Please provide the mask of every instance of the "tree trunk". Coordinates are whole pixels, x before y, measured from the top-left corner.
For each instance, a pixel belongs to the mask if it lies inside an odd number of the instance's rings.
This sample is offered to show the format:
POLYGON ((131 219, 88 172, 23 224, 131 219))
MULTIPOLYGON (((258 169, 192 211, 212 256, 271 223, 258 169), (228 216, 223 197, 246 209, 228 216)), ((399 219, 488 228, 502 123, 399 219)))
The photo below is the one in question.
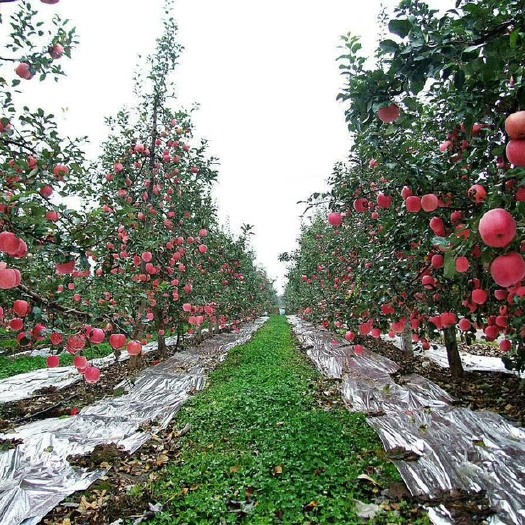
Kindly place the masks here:
POLYGON ((413 356, 412 332, 410 323, 407 323, 401 335, 401 346, 402 350, 408 354, 408 355, 413 356))
POLYGON ((167 356, 167 348, 166 344, 165 335, 164 334, 160 335, 159 333, 157 343, 158 341, 158 350, 162 358, 166 358, 167 356))
POLYGON ((458 349, 456 334, 456 329, 454 325, 445 329, 444 330, 444 337, 447 354, 448 361, 452 377, 455 378, 462 378, 464 373, 462 364, 458 349))

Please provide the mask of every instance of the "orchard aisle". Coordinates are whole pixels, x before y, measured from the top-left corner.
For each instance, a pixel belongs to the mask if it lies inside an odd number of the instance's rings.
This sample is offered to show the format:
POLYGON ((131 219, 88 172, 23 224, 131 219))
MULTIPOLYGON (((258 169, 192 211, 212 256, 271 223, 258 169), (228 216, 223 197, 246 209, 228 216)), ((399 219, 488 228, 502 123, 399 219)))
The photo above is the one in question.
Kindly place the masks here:
POLYGON ((525 430, 497 414, 489 411, 476 411, 453 405, 454 400, 435 383, 417 374, 407 375, 394 379, 390 376, 400 369, 394 361, 361 347, 340 341, 332 334, 296 317, 290 317, 295 332, 315 364, 325 375, 341 380, 341 393, 349 410, 368 414, 368 424, 377 431, 389 456, 395 459, 395 463, 408 487, 413 495, 428 500, 430 506, 429 515, 434 524, 444 525, 458 523, 524 524, 525 486, 523 482, 525 471, 525 430), (486 493, 490 506, 483 501, 486 493))
POLYGON ((404 502, 393 502, 385 496, 387 489, 399 491, 399 477, 394 467, 384 456, 380 442, 361 414, 350 414, 342 405, 332 383, 322 378, 304 355, 298 351, 286 318, 275 316, 262 328, 251 342, 230 352, 225 363, 211 375, 208 389, 194 398, 179 414, 178 425, 192 424, 193 428, 184 440, 179 460, 170 466, 155 485, 143 487, 152 503, 165 509, 154 518, 154 524, 189 523, 362 523, 364 516, 371 516, 369 523, 427 523, 420 511, 404 502))
POLYGON ((133 453, 168 426, 170 422, 192 393, 204 387, 208 372, 216 366, 233 347, 247 342, 268 318, 260 318, 242 327, 238 333, 221 334, 206 340, 202 344, 177 353, 157 365, 146 369, 137 377, 115 390, 115 394, 83 408, 75 417, 48 418, 19 427, 0 436, 0 446, 3 440, 12 440, 17 446, 6 450, 0 449, 0 521, 2 525, 36 524, 68 495, 76 491, 86 490, 93 482, 103 477, 111 466, 108 462, 94 469, 89 460, 95 447, 113 444, 114 448, 133 453), (68 456, 85 456, 84 468, 78 468, 78 462, 70 463, 68 456))

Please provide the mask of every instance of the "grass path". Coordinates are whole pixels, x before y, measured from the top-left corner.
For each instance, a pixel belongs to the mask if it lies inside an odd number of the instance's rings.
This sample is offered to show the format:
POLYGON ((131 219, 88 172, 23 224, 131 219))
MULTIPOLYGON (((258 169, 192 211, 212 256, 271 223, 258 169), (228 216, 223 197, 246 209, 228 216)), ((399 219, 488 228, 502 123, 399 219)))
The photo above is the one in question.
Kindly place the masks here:
MULTIPOLYGON (((169 467, 154 489, 154 497, 164 503, 166 512, 157 515, 153 524, 291 523, 319 523, 355 524, 365 522, 356 515, 355 499, 369 503, 380 490, 371 483, 357 479, 360 474, 373 472, 372 477, 383 487, 399 479, 397 472, 384 456, 380 442, 360 414, 350 413, 342 407, 327 411, 320 407, 316 399, 320 376, 307 359, 297 349, 289 326, 284 317, 272 317, 251 342, 231 351, 226 361, 211 375, 208 388, 183 408, 178 418, 179 427, 191 422, 193 428, 184 441, 179 461, 169 467)), ((391 511, 381 513, 368 523, 427 523, 426 518, 404 518, 402 513, 391 511)))

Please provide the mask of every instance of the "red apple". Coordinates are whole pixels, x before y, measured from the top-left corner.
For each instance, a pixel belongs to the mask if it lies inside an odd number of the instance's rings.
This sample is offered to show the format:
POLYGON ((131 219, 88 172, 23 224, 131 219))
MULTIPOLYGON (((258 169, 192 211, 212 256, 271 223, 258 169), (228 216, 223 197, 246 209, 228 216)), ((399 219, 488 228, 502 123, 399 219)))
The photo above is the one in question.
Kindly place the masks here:
POLYGON ((508 116, 505 122, 505 129, 507 133, 511 139, 525 139, 525 111, 518 111, 508 116))
POLYGON ((438 206, 438 197, 434 194, 425 194, 421 199, 421 206, 423 210, 427 212, 431 212, 436 210, 438 206))
POLYGON ((22 78, 27 80, 31 79, 33 75, 29 64, 25 62, 21 62, 16 68, 15 71, 18 76, 22 78))
POLYGON ((16 314, 20 317, 25 317, 30 311, 30 305, 27 301, 23 300, 15 300, 13 305, 13 309, 16 314))
POLYGON ((411 195, 405 199, 405 205, 408 212, 413 213, 418 213, 421 209, 421 201, 420 197, 411 195))
POLYGON ((128 342, 127 346, 127 350, 130 355, 137 355, 141 353, 142 349, 142 344, 138 341, 136 340, 132 340, 128 342))
POLYGON ((385 107, 379 109, 377 113, 378 117, 382 122, 387 123, 391 123, 396 121, 400 116, 400 108, 394 104, 390 104, 389 106, 385 107))
POLYGON ((470 263, 467 257, 461 256, 456 259, 456 269, 459 273, 463 273, 467 272, 470 267, 470 263))
POLYGON ((59 356, 55 355, 52 355, 47 357, 46 361, 49 368, 54 368, 59 366, 59 356))
POLYGON ((98 382, 100 378, 101 373, 99 368, 91 366, 87 366, 85 369, 83 374, 85 379, 87 383, 93 384, 98 382))
POLYGON ((328 221, 333 227, 337 227, 341 226, 342 222, 342 217, 341 213, 335 212, 333 212, 328 215, 328 221))
POLYGON ((112 348, 115 349, 120 349, 124 347, 126 343, 126 336, 123 334, 111 334, 109 338, 109 342, 112 348))
POLYGON ((479 288, 472 291, 472 302, 479 305, 484 305, 487 300, 489 295, 487 291, 480 288, 479 288))
POLYGON ((480 220, 479 225, 479 232, 483 241, 489 246, 499 248, 504 247, 511 243, 516 234, 516 222, 513 216, 507 211, 501 208, 495 208, 485 213, 480 220))
POLYGON ((91 343, 98 344, 103 342, 105 338, 105 333, 102 329, 98 328, 94 328, 91 332, 89 336, 89 339, 91 343))
POLYGON ((64 47, 59 43, 57 43, 49 49, 50 56, 54 59, 58 59, 62 57, 64 53, 64 47))
POLYGON ((466 318, 464 318, 460 320, 458 324, 459 328, 463 331, 467 331, 471 329, 472 324, 470 320, 466 318))
POLYGON ((525 262, 522 256, 516 252, 512 252, 507 254, 496 257, 490 267, 490 272, 494 280, 499 286, 506 287, 512 286, 525 278, 525 262))
POLYGON ((510 163, 518 167, 525 167, 525 139, 519 139, 515 140, 510 140, 506 147, 506 155, 510 163))

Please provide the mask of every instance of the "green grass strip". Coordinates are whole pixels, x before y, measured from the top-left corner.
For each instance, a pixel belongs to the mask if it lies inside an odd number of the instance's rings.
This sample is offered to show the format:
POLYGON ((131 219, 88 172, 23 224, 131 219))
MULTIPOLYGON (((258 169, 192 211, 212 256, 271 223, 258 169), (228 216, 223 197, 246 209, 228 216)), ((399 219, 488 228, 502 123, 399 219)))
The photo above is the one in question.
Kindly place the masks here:
MULTIPOLYGON (((372 477, 383 487, 400 479, 396 469, 384 456, 380 442, 362 415, 348 412, 344 407, 326 411, 315 401, 320 375, 297 349, 289 325, 284 317, 275 316, 260 330, 252 341, 231 351, 226 361, 211 375, 208 388, 187 404, 178 416, 178 427, 191 422, 193 428, 184 441, 179 461, 169 467, 154 488, 154 497, 166 505, 166 511, 156 515, 153 524, 209 524, 240 523, 255 524, 286 523, 291 524, 314 523, 357 524, 365 522, 355 514, 355 498, 366 503, 374 498, 374 485, 357 477, 361 474, 373 471, 372 477)), ((406 520, 395 511, 383 512, 366 523, 427 523, 427 518, 406 520)))
MULTIPOLYGON (((47 367, 47 362, 45 357, 36 356, 32 357, 28 356, 18 356, 0 356, 0 379, 4 379, 19 374, 33 371, 47 367)), ((106 357, 114 351, 108 343, 104 343, 92 347, 86 350, 84 354, 89 360, 96 358, 106 357)), ((74 356, 68 353, 64 353, 60 355, 60 366, 68 366, 73 364, 74 356)))

